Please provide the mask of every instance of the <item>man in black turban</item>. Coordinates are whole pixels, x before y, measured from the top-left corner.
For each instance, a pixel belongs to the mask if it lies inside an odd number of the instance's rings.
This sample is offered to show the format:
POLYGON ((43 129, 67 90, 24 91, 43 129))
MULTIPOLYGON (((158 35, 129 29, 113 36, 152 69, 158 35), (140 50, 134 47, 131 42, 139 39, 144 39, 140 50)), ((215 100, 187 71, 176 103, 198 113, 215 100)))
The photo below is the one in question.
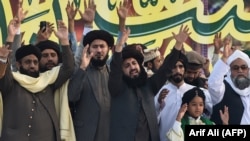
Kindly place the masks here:
POLYGON ((141 51, 136 48, 136 44, 130 44, 132 45, 127 45, 127 46, 123 48, 122 53, 122 59, 125 63, 124 66, 126 66, 126 64, 125 60, 133 58, 134 59, 138 62, 138 66, 131 69, 123 69, 125 75, 123 75, 123 78, 127 83, 128 84, 133 87, 142 85, 146 82, 147 76, 147 74, 142 64, 143 64, 144 57, 141 51))
POLYGON ((39 49, 35 46, 30 44, 29 45, 25 45, 19 48, 18 49, 15 54, 15 57, 17 62, 17 66, 20 72, 20 73, 28 75, 32 77, 38 77, 39 75, 39 61, 41 58, 41 53, 39 49))
POLYGON ((40 49, 42 55, 41 58, 39 65, 40 65, 40 71, 43 72, 49 70, 50 70, 54 67, 59 65, 62 61, 61 54, 61 52, 59 44, 51 40, 40 41, 36 46, 40 49))
POLYGON ((91 59, 91 64, 96 67, 101 67, 105 65, 106 64, 109 57, 108 52, 109 54, 109 50, 113 47, 114 43, 114 39, 112 35, 106 31, 104 30, 94 30, 90 32, 84 37, 83 44, 84 46, 89 45, 90 47, 88 53, 92 52, 95 54, 91 59), (106 44, 108 48, 106 49, 108 50, 103 50, 105 46, 104 44, 106 44), (98 49, 99 47, 97 46, 100 46, 100 49, 98 49))
MULTIPOLYGON (((64 58, 63 58, 61 66, 55 67, 51 70, 43 73, 39 73, 39 62, 41 58, 41 54, 40 49, 33 45, 24 45, 18 48, 15 52, 15 58, 19 72, 13 72, 10 67, 8 52, 4 51, 4 55, 0 55, 1 60, 7 60, 6 64, 7 64, 6 70, 4 75, 0 80, 0 88, 2 101, 0 105, 2 109, 0 113, 2 115, 0 127, 2 128, 0 140, 9 141, 21 140, 22 141, 57 141, 66 140, 75 141, 75 136, 71 120, 71 116, 68 110, 67 91, 67 83, 66 83, 73 73, 74 71, 74 59, 70 48, 68 36, 68 30, 63 21, 59 20, 57 21, 58 29, 54 33, 60 42, 64 58), (11 131, 14 124, 15 126, 14 132, 11 131), (68 132, 61 132, 66 131, 68 132)), ((11 49, 14 37, 16 33, 8 33, 7 42, 9 46, 5 46, 5 49, 11 49)), ((10 29, 14 32, 15 27, 11 24, 15 24, 15 22, 11 21, 10 29)))
POLYGON ((126 45, 123 48, 124 40, 129 38, 125 36, 129 33, 129 29, 128 32, 124 31, 123 36, 118 42, 115 48, 110 65, 111 72, 110 73, 108 84, 112 100, 111 99, 110 130, 110 141, 119 141, 117 140, 129 141, 133 140, 140 141, 160 141, 159 132, 159 125, 157 122, 157 118, 155 106, 156 104, 154 100, 155 96, 157 93, 167 80, 168 74, 172 74, 172 68, 175 68, 175 63, 181 61, 185 60, 179 56, 181 56, 182 45, 188 35, 186 30, 184 31, 180 30, 180 33, 174 37, 176 40, 176 44, 175 46, 167 57, 165 57, 164 62, 157 72, 152 75, 151 77, 147 77, 147 74, 143 66, 143 62, 144 58, 141 50, 137 48, 137 44, 126 45))
POLYGON ((106 63, 108 58, 108 54, 110 50, 114 43, 114 39, 112 35, 106 31, 102 30, 94 30, 89 32, 84 36, 83 43, 84 47, 82 53, 80 66, 73 75, 70 80, 68 89, 69 99, 71 105, 76 105, 71 109, 75 109, 73 113, 73 121, 75 122, 75 126, 76 140, 93 141, 109 141, 109 136, 110 102, 110 94, 108 88, 109 68, 106 63))

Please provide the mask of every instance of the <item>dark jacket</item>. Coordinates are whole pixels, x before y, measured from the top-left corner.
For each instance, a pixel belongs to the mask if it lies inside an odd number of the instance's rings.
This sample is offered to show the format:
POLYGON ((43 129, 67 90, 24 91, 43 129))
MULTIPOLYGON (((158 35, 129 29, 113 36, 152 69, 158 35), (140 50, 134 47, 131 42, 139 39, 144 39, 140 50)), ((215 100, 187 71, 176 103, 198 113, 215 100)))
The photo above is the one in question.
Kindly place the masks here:
POLYGON ((71 104, 73 119, 74 127, 77 141, 94 141, 96 136, 101 136, 105 137, 101 140, 105 141, 108 140, 108 135, 105 133, 109 131, 109 127, 105 127, 106 130, 102 132, 102 136, 98 134, 99 126, 99 124, 105 125, 105 124, 109 125, 109 107, 107 111, 103 111, 100 102, 98 98, 102 99, 102 102, 106 100, 110 103, 110 95, 108 91, 106 92, 100 91, 100 87, 107 87, 108 83, 108 73, 109 71, 107 66, 105 65, 102 69, 98 70, 90 66, 87 69, 87 71, 81 70, 83 69, 78 68, 75 73, 70 80, 68 90, 69 95, 69 100, 71 104), (107 114, 103 118, 105 123, 98 123, 100 119, 100 112, 104 112, 107 114), (100 74, 102 79, 103 83, 100 80, 94 80, 95 76, 100 74), (104 92, 107 96, 106 99, 99 98, 104 96, 104 92), (104 75, 99 72, 104 71, 104 75), (101 83, 103 84, 99 85, 101 83))
POLYGON ((2 92, 3 104, 3 123, 1 136, 0 141, 42 141, 46 140, 47 141, 53 139, 52 141, 60 141, 59 120, 56 114, 55 107, 54 98, 54 94, 55 90, 63 85, 69 78, 74 71, 73 56, 69 46, 62 46, 63 52, 63 63, 59 71, 59 74, 54 84, 49 85, 42 91, 34 94, 24 88, 14 79, 10 69, 10 65, 9 63, 5 75, 0 81, 0 91, 2 92), (45 131, 43 132, 37 132, 39 131, 45 131))
POLYGON ((165 58, 164 62, 160 69, 151 77, 147 79, 145 85, 138 87, 131 87, 122 79, 123 73, 121 68, 122 62, 122 53, 114 53, 110 66, 111 70, 109 80, 109 87, 110 93, 112 97, 111 102, 110 141, 134 141, 136 134, 136 130, 138 123, 139 115, 139 111, 141 107, 144 112, 148 126, 150 134, 149 136, 151 141, 158 141, 160 140, 159 136, 159 132, 155 107, 154 98, 158 91, 165 83, 170 74, 176 63, 178 59, 181 52, 173 49, 169 56, 165 58))

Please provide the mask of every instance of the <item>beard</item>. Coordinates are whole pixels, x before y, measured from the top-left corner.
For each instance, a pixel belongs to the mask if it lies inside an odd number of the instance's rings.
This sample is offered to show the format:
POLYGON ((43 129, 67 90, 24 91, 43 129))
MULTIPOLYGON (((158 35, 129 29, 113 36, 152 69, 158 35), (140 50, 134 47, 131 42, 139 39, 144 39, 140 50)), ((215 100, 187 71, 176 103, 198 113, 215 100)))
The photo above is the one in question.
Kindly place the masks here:
POLYGON ((141 66, 141 71, 137 77, 132 78, 126 75, 123 75, 123 79, 129 86, 134 87, 138 87, 143 86, 146 82, 147 78, 147 74, 144 68, 142 67, 141 66))
POLYGON ((170 75, 170 80, 177 84, 183 81, 184 80, 184 76, 178 73, 176 74, 175 74, 171 76, 170 75))
POLYGON ((20 71, 21 74, 23 74, 36 78, 39 76, 39 71, 36 71, 32 72, 28 70, 24 69, 21 65, 19 72, 20 71))
POLYGON ((58 65, 58 64, 53 63, 55 62, 50 61, 44 65, 40 65, 40 72, 44 72, 50 70, 54 67, 58 65), (49 65, 51 66, 46 66, 49 65))
POLYGON ((234 78, 232 78, 232 80, 235 86, 241 90, 245 89, 245 88, 249 87, 250 83, 250 79, 243 75, 239 75, 234 78))
POLYGON ((109 57, 109 55, 107 54, 104 59, 100 60, 102 59, 97 59, 91 58, 91 64, 96 67, 103 67, 106 63, 109 57))

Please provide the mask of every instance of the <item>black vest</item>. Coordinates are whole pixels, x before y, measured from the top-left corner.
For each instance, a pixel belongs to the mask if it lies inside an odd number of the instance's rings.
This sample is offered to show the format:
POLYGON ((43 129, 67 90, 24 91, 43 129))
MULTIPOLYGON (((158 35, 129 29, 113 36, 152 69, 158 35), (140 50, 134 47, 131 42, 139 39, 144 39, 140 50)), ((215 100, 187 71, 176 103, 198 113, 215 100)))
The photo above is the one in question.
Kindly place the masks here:
POLYGON ((240 97, 241 96, 237 94, 228 83, 224 79, 225 89, 225 93, 223 98, 222 101, 217 104, 213 107, 213 112, 211 118, 212 122, 213 121, 217 124, 222 124, 222 119, 221 121, 219 110, 225 111, 224 110, 224 105, 228 106, 229 116, 229 124, 235 124, 239 125, 241 123, 242 115, 243 117, 244 107, 242 101, 240 97))

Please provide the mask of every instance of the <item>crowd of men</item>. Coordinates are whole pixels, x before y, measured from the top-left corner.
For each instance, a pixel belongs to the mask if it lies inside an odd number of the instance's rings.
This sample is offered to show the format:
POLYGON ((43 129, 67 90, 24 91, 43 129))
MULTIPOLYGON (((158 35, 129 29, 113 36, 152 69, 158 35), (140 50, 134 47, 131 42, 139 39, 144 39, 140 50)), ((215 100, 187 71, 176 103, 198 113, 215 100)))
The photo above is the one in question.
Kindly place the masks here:
MULTIPOLYGON (((241 125, 250 124, 250 82, 249 75, 250 59, 246 52, 239 49, 232 48, 232 38, 222 39, 220 33, 216 34, 214 42, 215 50, 215 58, 212 71, 210 72, 210 60, 204 57, 195 51, 185 51, 183 44, 191 33, 187 25, 181 25, 178 33, 172 33, 175 44, 171 49, 170 53, 164 56, 166 48, 165 44, 159 48, 149 49, 141 43, 134 43, 128 44, 131 30, 125 26, 129 5, 127 0, 122 1, 117 9, 117 15, 119 19, 118 36, 116 41, 111 33, 102 29, 94 30, 93 25, 96 7, 94 0, 85 1, 85 11, 83 12, 74 7, 74 3, 68 3, 66 7, 68 26, 63 20, 58 20, 56 29, 52 23, 46 22, 46 26, 41 28, 37 34, 37 39, 35 43, 21 45, 21 22, 25 17, 27 13, 19 4, 18 14, 9 22, 7 36, 5 45, 0 48, 0 128, 0 141, 121 141, 176 141, 169 136, 169 132, 176 127, 175 123, 182 125, 185 117, 189 124, 203 125, 208 123, 241 125), (74 27, 74 19, 78 11, 84 22, 84 31, 80 44, 77 43, 74 27), (58 43, 50 39, 52 33, 58 38, 58 43), (202 97, 202 102, 193 101, 193 97, 202 97), (197 115, 191 115, 191 108, 194 108, 197 115), (219 48, 223 49, 218 58, 219 48)), ((184 139, 183 133, 179 138, 184 139)))

